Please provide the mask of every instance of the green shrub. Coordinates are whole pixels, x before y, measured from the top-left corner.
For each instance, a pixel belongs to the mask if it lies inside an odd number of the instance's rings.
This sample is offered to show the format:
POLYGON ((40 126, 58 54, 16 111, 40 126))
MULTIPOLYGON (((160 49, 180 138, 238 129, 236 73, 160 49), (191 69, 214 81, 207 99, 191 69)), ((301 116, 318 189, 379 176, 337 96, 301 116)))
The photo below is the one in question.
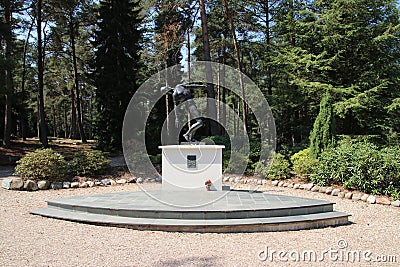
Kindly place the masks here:
POLYGON ((233 151, 230 155, 230 151, 226 151, 226 153, 224 153, 223 163, 224 169, 225 167, 225 172, 233 174, 241 174, 243 171, 243 166, 247 166, 248 162, 248 158, 241 153, 236 151, 233 151), (227 164, 230 163, 229 165, 227 164))
POLYGON ((74 175, 89 175, 103 174, 105 170, 109 167, 109 161, 105 153, 101 151, 97 150, 85 150, 76 153, 73 159, 70 164, 71 170, 74 175))
POLYGON ((233 156, 232 161, 234 161, 238 159, 240 163, 233 162, 228 169, 229 172, 237 172, 238 169, 244 161, 247 161, 247 167, 245 171, 248 174, 252 174, 255 170, 255 168, 260 158, 261 150, 261 142, 260 138, 253 137, 248 139, 249 151, 245 152, 246 137, 241 136, 237 136, 232 138, 232 145, 229 136, 208 136, 201 139, 208 144, 224 145, 226 149, 223 149, 223 169, 225 170, 228 166, 229 160, 231 156, 231 149, 235 151, 240 151, 240 153, 248 155, 248 159, 244 159, 239 153, 232 155, 233 156))
POLYGON ((277 153, 276 152, 271 166, 271 163, 263 161, 259 162, 255 168, 255 172, 261 176, 261 177, 271 179, 285 179, 290 177, 290 164, 288 160, 281 154, 277 153))
POLYGON ((261 161, 256 163, 255 162, 253 167, 255 171, 255 175, 258 175, 262 177, 262 178, 266 178, 268 177, 268 173, 270 169, 271 163, 264 160, 261 161))
POLYGON ((379 150, 377 146, 368 142, 354 142, 348 143, 342 142, 338 147, 330 149, 322 153, 314 172, 310 177, 313 182, 322 185, 341 184, 346 188, 359 190, 366 193, 390 195, 394 197, 398 196, 400 185, 400 162, 399 158, 400 152, 400 147, 392 147, 379 150))
POLYGON ((149 155, 150 161, 151 161, 153 165, 161 164, 162 159, 161 154, 156 154, 158 155, 149 155))
POLYGON ((21 175, 24 179, 41 180, 48 180, 51 182, 61 181, 64 180, 67 172, 67 163, 62 155, 53 151, 52 149, 38 149, 33 152, 27 153, 24 157, 17 161, 17 165, 15 171, 16 174, 21 175))
POLYGON ((297 176, 301 177, 305 177, 311 174, 318 163, 318 161, 312 158, 311 157, 310 152, 310 148, 306 148, 294 154, 290 159, 292 163, 293 167, 293 171, 297 176))
POLYGON ((229 136, 206 136, 208 137, 203 137, 204 139, 208 139, 212 140, 213 143, 217 145, 223 145, 225 146, 225 150, 229 150, 231 149, 231 145, 229 136))

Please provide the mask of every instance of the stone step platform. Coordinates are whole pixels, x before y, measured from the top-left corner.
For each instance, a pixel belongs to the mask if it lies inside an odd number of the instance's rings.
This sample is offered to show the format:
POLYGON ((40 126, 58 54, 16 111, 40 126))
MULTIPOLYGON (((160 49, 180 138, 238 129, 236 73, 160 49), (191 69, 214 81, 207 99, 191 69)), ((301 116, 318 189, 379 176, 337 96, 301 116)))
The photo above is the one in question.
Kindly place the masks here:
POLYGON ((48 207, 30 212, 34 214, 54 218, 94 224, 126 227, 136 229, 193 232, 242 232, 298 230, 348 224, 348 214, 333 211, 333 203, 326 201, 279 195, 261 193, 236 191, 223 192, 219 191, 173 192, 162 191, 138 192, 128 192, 83 196, 48 201, 48 207))

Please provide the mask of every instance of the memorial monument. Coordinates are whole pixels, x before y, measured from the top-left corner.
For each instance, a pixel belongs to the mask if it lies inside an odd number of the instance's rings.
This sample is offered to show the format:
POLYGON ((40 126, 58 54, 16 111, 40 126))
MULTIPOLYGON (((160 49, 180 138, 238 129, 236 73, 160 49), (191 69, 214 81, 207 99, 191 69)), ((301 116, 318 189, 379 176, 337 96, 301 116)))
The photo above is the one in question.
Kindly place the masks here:
POLYGON ((210 190, 222 190, 222 150, 225 146, 215 145, 204 145, 194 138, 197 130, 204 125, 201 115, 197 108, 189 88, 204 88, 207 86, 195 84, 179 84, 174 87, 165 86, 160 89, 164 93, 171 93, 173 97, 175 118, 175 126, 179 131, 181 124, 181 117, 187 112, 190 118, 197 121, 188 127, 188 131, 183 136, 188 142, 184 144, 168 145, 158 147, 162 150, 162 189, 175 191, 190 190, 205 190, 205 181, 211 180, 210 190), (186 107, 186 112, 180 113, 182 105, 186 107))
MULTIPOLYGON (((183 135, 186 142, 182 143, 177 142, 160 146, 162 153, 162 184, 151 182, 129 186, 127 190, 111 193, 71 197, 47 201, 47 207, 31 211, 32 214, 72 221, 145 230, 158 230, 188 232, 228 232, 285 231, 335 226, 347 224, 349 215, 333 210, 333 203, 327 201, 266 193, 253 190, 222 190, 222 154, 223 146, 213 145, 206 145, 196 140, 196 131, 203 126, 203 118, 196 105, 203 106, 199 97, 194 101, 190 88, 203 88, 205 84, 214 83, 205 72, 208 68, 215 70, 224 69, 221 73, 220 85, 238 96, 242 95, 240 88, 235 82, 239 76, 238 71, 228 66, 211 62, 191 62, 191 78, 203 84, 178 84, 173 87, 166 86, 159 90, 162 81, 183 81, 180 65, 169 68, 154 75, 144 82, 132 97, 126 112, 122 131, 124 155, 127 166, 134 178, 141 177, 145 180, 154 174, 159 178, 160 174, 151 162, 146 146, 146 129, 149 117, 156 104, 167 93, 171 93, 175 104, 176 129, 182 130, 181 118, 189 113, 191 121, 195 121, 183 135), (232 81, 232 85, 226 84, 222 81, 232 81), (211 184, 209 192, 207 184, 211 184)), ((259 127, 261 144, 260 161, 268 159, 269 150, 274 151, 275 132, 273 116, 261 90, 243 73, 244 88, 248 97, 246 102, 256 118, 259 127)), ((238 153, 238 144, 234 143, 237 133, 229 134, 229 124, 218 121, 226 130, 231 139, 230 150, 238 153)), ((240 117, 232 111, 232 116, 236 116, 234 122, 240 122, 240 117)), ((236 159, 231 155, 228 165, 236 159)), ((243 157, 247 159, 248 153, 244 153, 243 157)), ((234 188, 236 183, 229 182, 234 188)), ((247 161, 243 167, 243 174, 247 161)))

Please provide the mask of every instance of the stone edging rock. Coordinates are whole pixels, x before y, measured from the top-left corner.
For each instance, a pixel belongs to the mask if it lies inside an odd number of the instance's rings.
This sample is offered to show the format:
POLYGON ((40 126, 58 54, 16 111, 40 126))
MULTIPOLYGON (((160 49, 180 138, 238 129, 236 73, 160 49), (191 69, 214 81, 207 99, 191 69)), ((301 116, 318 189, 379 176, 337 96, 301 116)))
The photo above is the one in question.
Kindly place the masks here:
POLYGON ((400 200, 389 202, 383 202, 376 198, 376 196, 367 194, 348 192, 343 191, 340 189, 332 187, 324 187, 316 185, 312 183, 305 184, 293 183, 288 183, 276 180, 272 180, 271 184, 278 187, 287 187, 295 189, 301 189, 313 192, 317 192, 327 194, 341 198, 345 198, 350 200, 366 202, 370 204, 375 204, 390 205, 394 207, 400 207, 400 200))
POLYGON ((17 190, 32 191, 53 189, 56 190, 74 188, 85 188, 97 186, 107 186, 122 185, 128 183, 154 183, 161 182, 161 177, 156 179, 150 178, 145 179, 140 177, 136 178, 126 179, 116 179, 118 180, 110 179, 103 179, 99 181, 93 181, 89 180, 82 182, 75 181, 71 182, 67 181, 61 182, 54 182, 52 183, 46 180, 36 182, 32 180, 24 180, 18 177, 13 178, 7 178, 3 179, 1 186, 3 189, 12 190, 17 190))
MULTIPOLYGON (((94 181, 76 182, 78 181, 71 182, 67 181, 50 183, 49 181, 45 180, 37 182, 30 180, 24 180, 18 177, 13 178, 7 178, 3 179, 1 187, 8 190, 19 190, 32 191, 53 189, 56 190, 74 188, 85 188, 97 186, 107 186, 122 185, 128 183, 160 183, 162 178, 160 177, 155 179, 149 178, 140 178, 142 177, 127 179, 103 179, 100 181, 94 181)), ((315 185, 312 183, 305 184, 284 182, 285 181, 272 180, 271 185, 279 187, 285 187, 321 193, 357 201, 362 201, 371 204, 377 204, 390 205, 394 207, 400 207, 400 200, 384 202, 372 195, 366 194, 362 194, 344 191, 340 189, 332 187, 326 187, 315 185)), ((237 183, 261 185, 266 185, 269 180, 252 178, 247 179, 236 177, 223 177, 223 183, 237 183)))
POLYGON ((344 199, 344 198, 355 201, 361 201, 366 202, 371 204, 375 204, 390 205, 394 207, 400 207, 400 200, 390 202, 389 200, 385 201, 386 199, 367 194, 344 191, 338 188, 330 187, 319 186, 312 183, 297 183, 278 180, 271 180, 253 178, 241 177, 233 177, 225 176, 222 181, 227 184, 248 184, 252 186, 256 185, 257 186, 270 184, 274 186, 280 187, 284 187, 303 190, 317 193, 321 193, 339 197, 340 198, 344 199))

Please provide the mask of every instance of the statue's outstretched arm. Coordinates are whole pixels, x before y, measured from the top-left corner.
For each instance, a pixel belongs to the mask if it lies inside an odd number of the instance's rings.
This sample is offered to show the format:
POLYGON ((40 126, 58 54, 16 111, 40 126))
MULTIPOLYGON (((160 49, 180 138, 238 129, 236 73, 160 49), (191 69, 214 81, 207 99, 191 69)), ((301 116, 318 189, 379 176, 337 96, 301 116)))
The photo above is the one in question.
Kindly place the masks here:
POLYGON ((208 86, 201 84, 184 84, 182 85, 186 88, 205 88, 208 86))
POLYGON ((164 86, 160 88, 160 91, 164 94, 172 91, 174 88, 168 86, 164 86))

